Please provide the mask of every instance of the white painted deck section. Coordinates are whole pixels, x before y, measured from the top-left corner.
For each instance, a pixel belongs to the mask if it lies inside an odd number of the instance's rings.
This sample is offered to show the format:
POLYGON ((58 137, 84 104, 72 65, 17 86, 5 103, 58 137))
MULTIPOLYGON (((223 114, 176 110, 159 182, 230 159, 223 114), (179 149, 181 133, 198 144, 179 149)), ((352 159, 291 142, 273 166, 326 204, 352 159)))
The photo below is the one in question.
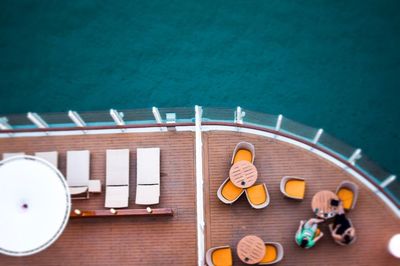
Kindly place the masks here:
POLYGON ((195 106, 195 113, 196 121, 195 119, 196 131, 195 137, 196 139, 196 146, 195 150, 196 156, 196 162, 195 166, 196 170, 196 196, 197 218, 197 237, 198 259, 198 266, 204 266, 205 242, 204 227, 205 229, 204 212, 204 201, 203 178, 203 159, 202 128, 201 124, 202 114, 202 110, 200 106, 195 106))
MULTIPOLYGON (((31 137, 54 136, 60 136, 83 135, 88 135, 107 134, 130 133, 140 133, 163 132, 168 132, 165 127, 145 127, 141 128, 137 128, 115 129, 91 129, 83 131, 84 130, 73 130, 59 131, 37 132, 23 132, 10 134, 6 133, 0 133, 0 138, 24 137, 31 137)), ((195 126, 175 126, 176 131, 195 131, 195 126)))

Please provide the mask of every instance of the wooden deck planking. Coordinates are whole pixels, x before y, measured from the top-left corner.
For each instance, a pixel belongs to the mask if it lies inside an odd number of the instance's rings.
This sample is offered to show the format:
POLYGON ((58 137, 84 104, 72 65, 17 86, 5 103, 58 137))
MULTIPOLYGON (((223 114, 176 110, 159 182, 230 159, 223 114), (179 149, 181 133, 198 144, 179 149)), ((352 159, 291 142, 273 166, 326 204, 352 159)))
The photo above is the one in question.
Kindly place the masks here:
MULTIPOLYGON (((396 261, 386 251, 387 242, 394 233, 398 233, 399 221, 375 195, 352 177, 324 159, 297 147, 270 139, 241 133, 223 132, 204 132, 204 156, 206 228, 206 247, 228 244, 235 248, 238 241, 244 236, 250 234, 257 234, 266 241, 278 241, 285 247, 285 258, 279 265, 337 265, 345 263, 349 265, 395 265, 396 261), (345 248, 334 244, 330 239, 327 226, 322 229, 327 234, 312 250, 302 250, 295 245, 294 236, 299 220, 311 217, 311 199, 313 194, 322 189, 334 190, 340 181, 346 179, 356 182, 361 188, 359 200, 356 209, 349 215, 357 229, 358 239, 355 245, 345 248), (219 186, 228 175, 233 148, 240 140, 255 143, 256 153, 255 163, 259 173, 259 182, 266 182, 271 196, 270 206, 263 210, 252 210, 247 202, 244 195, 232 206, 225 205, 217 199, 216 192, 219 186), (280 178, 284 175, 298 175, 307 178, 306 196, 302 203, 283 198, 279 190, 280 178)), ((142 208, 134 204, 136 179, 136 147, 161 147, 161 193, 160 204, 156 208, 174 208, 174 217, 130 217, 83 219, 74 219, 70 221, 64 233, 56 243, 46 250, 30 257, 16 258, 0 255, 0 265, 165 265, 193 265, 197 264, 194 158, 194 134, 187 132, 147 133, 75 136, 0 139, 0 152, 25 152, 29 154, 38 151, 59 151, 59 167, 65 175, 66 151, 87 149, 91 151, 91 175, 93 179, 100 178, 104 187, 105 171, 105 149, 129 148, 131 152, 130 177, 130 208, 142 208)), ((104 205, 104 190, 100 195, 92 194, 90 200, 73 200, 73 208, 90 209, 101 209, 104 205)), ((234 251, 235 265, 241 265, 237 257, 234 251)))
MULTIPOLYGON (((267 241, 274 241, 279 242, 284 246, 285 256, 280 265, 343 265, 398 265, 396 260, 387 252, 387 242, 393 234, 398 233, 400 226, 399 220, 382 201, 363 185, 345 172, 327 161, 309 152, 295 146, 267 138, 240 133, 222 132, 208 132, 203 135, 204 154, 208 161, 205 167, 206 180, 205 187, 207 233, 206 240, 207 248, 222 245, 229 245, 235 249, 238 242, 244 235, 255 234, 267 241), (311 204, 312 196, 320 190, 326 189, 334 191, 336 187, 342 180, 350 180, 360 185, 360 194, 356 209, 349 214, 357 230, 358 240, 353 246, 344 247, 334 244, 330 236, 327 224, 323 225, 322 230, 325 235, 312 250, 303 250, 294 243, 294 236, 300 220, 312 217, 311 204), (228 175, 232 153, 235 146, 239 141, 248 141, 254 144, 256 149, 255 164, 259 173, 258 183, 263 182, 267 184, 271 199, 271 203, 266 209, 260 210, 251 209, 244 194, 234 205, 226 205, 219 201, 216 195, 219 186, 228 175), (280 179, 285 175, 294 175, 305 177, 307 182, 305 199, 300 202, 284 198, 279 189, 280 179)), ((241 265, 235 251, 234 258, 235 265, 241 265)))
MULTIPOLYGON (((192 265, 197 261, 196 242, 196 225, 194 159, 194 134, 189 132, 167 133, 127 134, 99 135, 48 137, 18 138, 0 139, 0 153, 7 152, 22 151, 29 154, 39 151, 59 151, 59 169, 65 175, 66 163, 66 150, 91 150, 91 179, 100 179, 104 189, 105 179, 105 150, 130 148, 130 191, 129 208, 146 208, 134 204, 136 190, 136 148, 153 147, 161 147, 161 191, 160 204, 152 206, 156 208, 174 208, 174 217, 132 217, 77 219, 70 220, 63 234, 53 245, 43 252, 27 257, 17 258, 0 255, 0 265, 148 265, 175 264, 179 262, 185 265, 192 265)), ((91 194, 90 200, 73 200, 72 208, 91 209, 104 209, 105 190, 100 194, 91 194)))

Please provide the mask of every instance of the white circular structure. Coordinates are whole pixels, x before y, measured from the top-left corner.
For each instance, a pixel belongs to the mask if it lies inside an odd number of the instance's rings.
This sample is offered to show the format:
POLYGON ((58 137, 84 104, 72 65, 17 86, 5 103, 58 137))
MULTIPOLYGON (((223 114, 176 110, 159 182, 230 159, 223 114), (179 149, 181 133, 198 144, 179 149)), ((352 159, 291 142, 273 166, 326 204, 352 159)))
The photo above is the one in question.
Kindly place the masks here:
POLYGON ((400 258, 400 234, 396 234, 391 238, 389 242, 388 247, 390 253, 397 258, 400 258))
POLYGON ((30 156, 16 156, 0 162, 0 211, 1 215, 0 224, 0 253, 13 256, 24 256, 33 254, 42 251, 52 244, 61 234, 67 224, 69 217, 71 205, 71 201, 70 196, 66 182, 63 176, 56 168, 46 161, 36 157, 30 156))

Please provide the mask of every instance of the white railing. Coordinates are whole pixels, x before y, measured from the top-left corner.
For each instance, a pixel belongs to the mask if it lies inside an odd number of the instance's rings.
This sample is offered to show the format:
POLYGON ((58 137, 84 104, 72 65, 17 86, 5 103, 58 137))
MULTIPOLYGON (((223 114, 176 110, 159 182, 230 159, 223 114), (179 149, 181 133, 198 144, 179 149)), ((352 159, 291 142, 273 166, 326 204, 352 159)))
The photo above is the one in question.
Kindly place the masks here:
MULTIPOLYGON (((383 169, 373 162, 358 148, 354 148, 338 140, 327 133, 322 129, 315 129, 291 120, 281 115, 274 115, 254 112, 238 107, 233 109, 221 108, 203 108, 201 120, 204 123, 224 123, 238 128, 249 127, 256 127, 273 133, 277 136, 281 134, 299 139, 316 148, 326 150, 336 155, 355 169, 360 171, 374 183, 380 190, 385 192, 398 207, 400 202, 400 183, 395 175, 383 169)), ((12 115, 0 117, 0 137, 14 137, 19 136, 19 132, 49 132, 62 129, 78 129, 83 133, 89 132, 91 128, 112 127, 124 128, 143 126, 150 126, 159 127, 161 131, 173 130, 175 125, 184 123, 195 124, 196 115, 193 108, 160 108, 154 107, 150 109, 120 110, 110 109, 109 111, 87 112, 70 111, 66 113, 41 114, 30 112, 26 115, 12 115)))

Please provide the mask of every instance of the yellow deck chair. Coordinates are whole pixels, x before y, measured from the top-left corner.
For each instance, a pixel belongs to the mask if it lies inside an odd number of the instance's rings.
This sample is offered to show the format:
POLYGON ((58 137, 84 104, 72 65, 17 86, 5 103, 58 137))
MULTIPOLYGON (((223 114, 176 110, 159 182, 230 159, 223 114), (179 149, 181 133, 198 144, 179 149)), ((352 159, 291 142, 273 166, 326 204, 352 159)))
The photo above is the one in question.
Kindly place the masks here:
POLYGON ((303 178, 292 176, 286 176, 281 179, 280 187, 281 193, 285 195, 287 197, 293 199, 300 200, 304 199, 306 184, 305 179, 303 178))
POLYGON ((278 262, 282 260, 284 255, 284 253, 283 248, 281 244, 276 242, 265 242, 265 247, 266 251, 264 257, 259 264, 260 265, 270 265, 278 262))
POLYGON ((232 158, 231 160, 231 164, 244 160, 249 162, 254 163, 255 155, 255 149, 253 144, 246 142, 241 142, 237 144, 233 152, 232 158))
POLYGON ((219 247, 215 247, 208 250, 206 254, 206 261, 207 265, 212 266, 232 266, 233 262, 232 255, 232 251, 230 247, 231 246, 221 246, 219 247))
POLYGON ((252 154, 249 150, 241 149, 240 150, 239 149, 235 155, 234 160, 234 164, 240 161, 247 161, 252 162, 252 154))
POLYGON ((236 187, 231 181, 229 177, 221 184, 217 192, 218 199, 219 198, 223 203, 227 204, 231 204, 235 202, 244 192, 243 188, 236 187))
POLYGON ((343 204, 343 208, 346 210, 350 210, 353 202, 354 196, 354 192, 346 188, 341 188, 337 193, 337 194, 339 198, 342 202, 343 204))
POLYGON ((336 193, 340 200, 342 201, 343 207, 346 211, 350 211, 351 210, 355 207, 357 199, 358 199, 358 187, 355 183, 348 181, 344 181, 339 184, 339 185, 336 190, 336 193))
POLYGON ((256 209, 261 209, 267 207, 270 201, 270 199, 266 185, 264 183, 262 184, 257 184, 245 189, 246 196, 251 206, 256 209))

